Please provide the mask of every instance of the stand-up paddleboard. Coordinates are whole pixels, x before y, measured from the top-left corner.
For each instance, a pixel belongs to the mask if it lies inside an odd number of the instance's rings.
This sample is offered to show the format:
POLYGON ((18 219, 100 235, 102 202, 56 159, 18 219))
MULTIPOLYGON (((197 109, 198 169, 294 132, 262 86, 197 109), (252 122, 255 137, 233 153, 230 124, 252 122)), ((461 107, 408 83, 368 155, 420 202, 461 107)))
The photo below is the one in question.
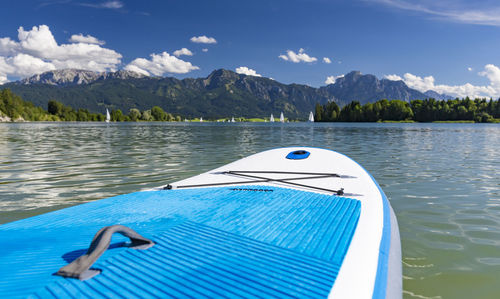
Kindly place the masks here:
POLYGON ((0 297, 155 297, 317 297, 350 298, 402 298, 401 252, 397 222, 386 196, 369 173, 353 160, 334 151, 314 148, 293 147, 270 150, 253 155, 208 172, 152 190, 113 197, 6 224, 0 226, 0 297))

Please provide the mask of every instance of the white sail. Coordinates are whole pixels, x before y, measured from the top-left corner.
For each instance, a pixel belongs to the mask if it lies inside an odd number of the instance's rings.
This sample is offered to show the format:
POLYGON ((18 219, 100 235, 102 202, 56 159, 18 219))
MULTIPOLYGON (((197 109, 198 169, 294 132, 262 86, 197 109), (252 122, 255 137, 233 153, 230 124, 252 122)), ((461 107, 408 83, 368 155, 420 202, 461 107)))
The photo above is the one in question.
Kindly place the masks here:
POLYGON ((284 123, 284 115, 282 111, 280 117, 280 122, 284 123))
POLYGON ((108 123, 109 123, 111 118, 110 115, 109 111, 110 110, 106 109, 106 120, 104 120, 108 123))
POLYGON ((231 122, 234 123, 235 121, 234 117, 232 117, 231 122))
POLYGON ((270 118, 270 122, 274 122, 275 120, 273 114, 271 114, 270 118))
POLYGON ((314 122, 314 116, 312 110, 309 115, 309 122, 314 122))
POLYGON ((203 118, 201 116, 199 121, 202 122, 203 122, 203 118))

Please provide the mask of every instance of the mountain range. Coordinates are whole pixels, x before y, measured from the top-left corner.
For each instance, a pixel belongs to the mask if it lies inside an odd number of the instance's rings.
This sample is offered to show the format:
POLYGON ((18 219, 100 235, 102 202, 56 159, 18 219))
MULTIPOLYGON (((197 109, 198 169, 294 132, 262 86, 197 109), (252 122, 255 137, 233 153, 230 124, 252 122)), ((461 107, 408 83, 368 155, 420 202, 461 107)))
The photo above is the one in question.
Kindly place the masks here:
POLYGON ((49 100, 54 99, 75 108, 84 108, 94 112, 102 112, 106 109, 121 109, 125 114, 132 108, 147 110, 154 106, 160 106, 166 111, 188 117, 201 117, 210 118, 235 116, 250 117, 267 117, 272 113, 278 116, 282 110, 288 118, 305 118, 317 103, 323 104, 334 100, 340 107, 355 100, 363 104, 383 99, 397 99, 407 101, 432 97, 442 99, 448 97, 432 91, 423 93, 408 87, 403 81, 379 80, 375 75, 364 75, 357 71, 353 71, 338 79, 334 83, 317 88, 299 84, 284 84, 269 78, 244 75, 223 69, 215 70, 205 78, 187 78, 182 80, 171 77, 150 77, 137 73, 123 70, 115 72, 96 72, 72 69, 65 69, 42 73, 19 81, 4 84, 1 88, 9 88, 24 99, 30 101, 39 106, 46 107, 49 100))

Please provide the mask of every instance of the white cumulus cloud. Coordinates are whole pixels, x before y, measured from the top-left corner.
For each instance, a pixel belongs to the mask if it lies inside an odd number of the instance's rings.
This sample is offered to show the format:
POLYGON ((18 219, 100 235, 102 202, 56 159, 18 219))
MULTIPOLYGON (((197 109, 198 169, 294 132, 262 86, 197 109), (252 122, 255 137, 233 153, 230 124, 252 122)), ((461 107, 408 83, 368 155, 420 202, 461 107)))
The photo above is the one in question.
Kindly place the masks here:
POLYGON ((389 75, 385 75, 384 77, 389 80, 394 81, 403 81, 405 80, 401 77, 397 75, 393 74, 389 75))
POLYGON ((0 85, 5 83, 9 82, 9 81, 6 75, 4 75, 0 74, 0 85))
POLYGON ((469 67, 466 69, 470 72, 474 70, 470 67, 469 67))
POLYGON ((212 37, 208 37, 204 35, 203 36, 193 37, 191 37, 190 41, 196 43, 211 44, 215 44, 217 43, 216 39, 212 37))
MULTIPOLYGON (((121 62, 122 55, 113 50, 101 47, 102 45, 79 41, 67 44, 58 44, 48 26, 45 25, 35 26, 30 30, 26 30, 20 26, 18 30, 18 42, 9 38, 0 38, 0 77, 5 78, 12 77, 24 77, 54 69, 71 68, 83 69, 102 72, 103 71, 114 70, 121 62)), ((81 37, 89 39, 94 37, 79 35, 81 37)))
POLYGON ((77 34, 74 35, 73 34, 69 40, 69 41, 75 43, 86 43, 91 44, 104 45, 105 43, 104 41, 97 39, 97 38, 90 35, 83 36, 85 35, 81 34, 75 35, 77 34))
POLYGON ((405 73, 403 77, 396 75, 386 75, 385 78, 391 80, 402 80, 411 88, 424 92, 430 90, 432 90, 442 94, 446 94, 458 97, 494 97, 492 98, 500 97, 500 68, 492 64, 486 64, 484 70, 478 73, 478 75, 485 77, 489 80, 489 84, 480 86, 468 83, 461 85, 454 85, 436 84, 433 76, 422 77, 409 73, 405 73))
POLYGON ((286 54, 282 54, 278 56, 279 58, 284 60, 286 61, 290 61, 295 63, 304 62, 308 62, 308 63, 317 61, 317 58, 309 56, 309 55, 305 53, 303 48, 300 48, 297 54, 293 50, 288 50, 287 49, 286 54))
POLYGON ((177 50, 173 52, 173 55, 179 57, 182 55, 191 56, 193 56, 193 54, 190 50, 186 48, 182 48, 182 49, 177 50))
POLYGON ((331 62, 330 58, 326 57, 323 57, 323 62, 327 64, 330 64, 331 62))
POLYGON ((252 76, 261 77, 261 75, 259 74, 254 70, 244 66, 243 66, 236 68, 236 73, 241 74, 252 76))
POLYGON ((47 62, 39 58, 34 57, 30 55, 20 53, 14 56, 5 58, 6 57, 0 57, 0 74, 5 74, 2 76, 12 75, 16 76, 23 77, 29 76, 33 74, 52 70, 57 69, 53 63, 47 62))
POLYGON ((496 95, 500 94, 500 68, 492 64, 486 64, 483 71, 478 73, 481 76, 487 77, 490 81, 490 85, 489 86, 495 89, 497 93, 496 95))
POLYGON ((282 54, 278 57, 286 61, 290 61, 294 63, 305 62, 314 62, 318 60, 316 57, 312 57, 308 55, 304 52, 304 49, 300 48, 298 54, 291 50, 286 50, 286 54, 282 54))
POLYGON ((343 73, 342 75, 336 76, 327 76, 326 81, 325 79, 325 84, 329 85, 330 84, 334 84, 337 79, 340 78, 344 77, 343 73))
POLYGON ((1 56, 5 56, 12 55, 19 51, 20 47, 20 45, 16 42, 7 37, 5 38, 0 38, 0 54, 1 56))
POLYGON ((202 51, 204 52, 208 52, 208 49, 207 48, 203 48, 202 51))
POLYGON ((174 56, 167 53, 168 52, 164 52, 160 54, 154 54, 154 53, 150 55, 151 59, 150 60, 143 58, 138 58, 134 60, 125 67, 126 70, 133 71, 146 75, 153 75, 160 76, 166 73, 175 73, 182 74, 187 73, 191 71, 199 69, 199 67, 193 65, 189 62, 184 61, 174 56))

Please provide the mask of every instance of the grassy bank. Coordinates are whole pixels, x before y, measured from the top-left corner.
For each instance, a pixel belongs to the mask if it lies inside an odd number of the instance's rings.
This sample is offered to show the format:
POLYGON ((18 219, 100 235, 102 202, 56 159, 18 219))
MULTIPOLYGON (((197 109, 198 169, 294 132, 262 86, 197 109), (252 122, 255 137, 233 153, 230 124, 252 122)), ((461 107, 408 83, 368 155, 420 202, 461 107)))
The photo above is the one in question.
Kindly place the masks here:
POLYGON ((471 120, 452 120, 448 121, 433 121, 433 123, 475 123, 475 121, 471 120))
POLYGON ((401 120, 397 121, 391 120, 382 120, 384 121, 379 121, 377 122, 386 123, 414 123, 417 121, 411 120, 401 120))

